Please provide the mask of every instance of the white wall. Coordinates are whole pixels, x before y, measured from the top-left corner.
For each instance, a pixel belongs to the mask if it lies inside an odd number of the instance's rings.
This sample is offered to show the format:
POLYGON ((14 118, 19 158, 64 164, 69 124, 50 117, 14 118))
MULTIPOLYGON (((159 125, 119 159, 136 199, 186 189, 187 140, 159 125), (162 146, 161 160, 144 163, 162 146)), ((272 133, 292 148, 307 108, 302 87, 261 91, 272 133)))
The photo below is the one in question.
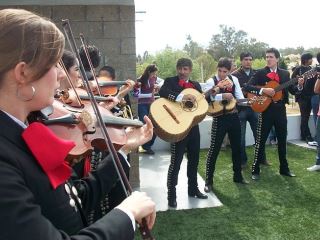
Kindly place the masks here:
MULTIPOLYGON (((212 118, 211 117, 207 117, 198 125, 200 126, 201 144, 202 145, 200 145, 202 149, 209 148, 210 143, 211 127, 212 118)), ((291 140, 300 139, 300 115, 298 114, 296 115, 291 115, 287 117, 288 119, 288 133, 287 140, 291 140)), ((169 143, 168 143, 164 141, 159 138, 156 138, 156 140, 153 146, 153 150, 169 150, 169 143)), ((251 129, 249 123, 247 123, 246 140, 246 145, 252 145, 254 144, 254 140, 251 129)), ((314 136, 315 131, 315 127, 312 116, 310 116, 309 123, 310 130, 313 136, 314 136)))

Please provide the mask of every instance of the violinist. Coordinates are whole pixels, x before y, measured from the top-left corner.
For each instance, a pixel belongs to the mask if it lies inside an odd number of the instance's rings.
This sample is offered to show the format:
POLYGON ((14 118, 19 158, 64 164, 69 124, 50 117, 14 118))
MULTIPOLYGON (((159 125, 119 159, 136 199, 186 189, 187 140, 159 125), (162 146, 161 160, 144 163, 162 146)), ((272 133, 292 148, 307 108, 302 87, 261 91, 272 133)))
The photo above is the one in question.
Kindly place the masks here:
MULTIPOLYGON (((131 108, 131 103, 130 101, 129 94, 122 94, 121 91, 128 87, 130 88, 130 91, 133 87, 130 86, 130 82, 128 79, 127 83, 128 82, 127 87, 126 85, 121 87, 119 90, 118 95, 120 94, 119 99, 120 103, 119 101, 118 107, 116 107, 112 110, 117 116, 123 115, 124 108, 128 105, 130 110, 131 108)), ((114 81, 116 77, 115 70, 113 67, 109 66, 104 66, 99 70, 98 75, 98 80, 101 76, 102 77, 109 80, 110 81, 114 81)), ((128 92, 127 90, 124 91, 128 92)))
MULTIPOLYGON (((20 240, 25 239, 43 240, 82 239, 134 239, 135 219, 138 223, 144 216, 150 229, 153 225, 155 218, 155 205, 150 198, 143 193, 134 193, 108 214, 88 227, 84 216, 85 212, 96 204, 101 195, 108 191, 106 182, 115 181, 117 177, 108 158, 98 170, 81 180, 78 192, 70 178, 70 169, 64 161, 66 155, 75 143, 57 138, 48 128, 39 123, 27 124, 27 117, 31 112, 40 110, 52 104, 54 100, 54 93, 63 77, 62 71, 58 66, 64 47, 64 37, 60 30, 51 22, 28 11, 20 9, 5 9, 0 11, 0 82, 0 191, 0 239, 20 240)), ((134 146, 134 142, 142 142, 152 134, 152 126, 148 125, 139 131, 145 131, 145 135, 136 133, 141 137, 134 141, 130 141, 128 147, 124 146, 124 150, 129 151, 134 146)))
MULTIPOLYGON (((101 198, 99 203, 90 211, 86 217, 89 224, 90 224, 99 219, 121 202, 125 198, 125 194, 119 181, 111 188, 110 186, 110 191, 106 195, 101 198)), ((70 163, 74 171, 73 179, 79 179, 87 176, 91 171, 95 171, 102 162, 106 155, 105 153, 95 148, 92 152, 90 157, 82 158, 77 157, 71 160, 70 163)), ((67 50, 65 50, 62 57, 62 60, 68 75, 74 86, 80 86, 82 81, 80 78, 79 66, 79 62, 73 53, 67 50)), ((129 161, 126 153, 125 155, 121 149, 121 154, 119 154, 119 158, 126 164, 126 160, 129 161)), ((61 83, 60 85, 60 89, 67 89, 71 87, 65 77, 61 82, 64 83, 65 88, 61 88, 61 83)), ((129 170, 127 165, 126 170, 127 177, 129 174, 129 170)), ((107 107, 110 110, 114 105, 107 107)), ((117 99, 112 97, 108 97, 111 99, 117 99)), ((84 92, 86 90, 80 89, 84 92)), ((77 91, 80 88, 76 88, 77 91)), ((68 91, 74 91, 72 89, 68 91)))
MULTIPOLYGON (((92 67, 95 69, 100 65, 101 59, 101 55, 100 51, 96 46, 92 45, 86 45, 87 48, 91 63, 92 63, 92 67)), ((81 45, 79 50, 79 54, 84 67, 89 81, 94 79, 94 77, 91 72, 90 64, 86 56, 85 50, 85 46, 81 45)))
MULTIPOLYGON (((65 49, 62 57, 62 61, 64 65, 68 75, 69 75, 70 80, 75 87, 77 91, 77 93, 81 95, 81 93, 85 92, 84 96, 85 95, 87 95, 86 90, 82 89, 82 81, 79 70, 79 62, 77 58, 75 57, 73 53, 65 49)), ((60 87, 60 91, 68 91, 69 96, 70 96, 68 100, 66 100, 66 103, 72 105, 77 104, 74 91, 71 87, 66 75, 64 79, 61 82, 60 87)), ((103 107, 109 110, 110 110, 116 106, 119 102, 118 98, 110 96, 108 96, 106 101, 100 102, 99 104, 103 107)))

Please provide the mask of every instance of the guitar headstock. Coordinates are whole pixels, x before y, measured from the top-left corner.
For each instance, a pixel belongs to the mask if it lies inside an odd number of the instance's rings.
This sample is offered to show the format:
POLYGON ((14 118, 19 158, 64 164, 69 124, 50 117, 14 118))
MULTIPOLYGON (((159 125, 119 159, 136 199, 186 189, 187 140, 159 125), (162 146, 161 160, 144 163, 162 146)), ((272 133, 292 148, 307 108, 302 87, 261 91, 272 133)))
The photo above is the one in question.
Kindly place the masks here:
POLYGON ((317 70, 316 68, 312 68, 312 69, 308 71, 303 74, 302 73, 302 77, 306 80, 311 79, 309 78, 313 78, 317 76, 317 70))

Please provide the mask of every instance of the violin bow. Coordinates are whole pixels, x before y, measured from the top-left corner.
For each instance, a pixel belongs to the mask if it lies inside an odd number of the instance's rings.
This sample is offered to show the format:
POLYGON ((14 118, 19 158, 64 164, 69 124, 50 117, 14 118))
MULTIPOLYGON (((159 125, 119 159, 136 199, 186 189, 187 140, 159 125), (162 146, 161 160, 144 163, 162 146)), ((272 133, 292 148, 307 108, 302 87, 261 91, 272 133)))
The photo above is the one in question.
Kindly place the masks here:
MULTIPOLYGON (((83 76, 83 82, 90 98, 91 103, 93 108, 102 131, 102 133, 107 144, 108 149, 113 161, 116 171, 121 183, 123 189, 127 197, 133 192, 132 188, 125 173, 113 144, 109 135, 101 114, 99 110, 97 102, 91 89, 89 85, 88 79, 85 73, 85 70, 78 51, 76 45, 73 33, 71 29, 70 23, 68 19, 64 19, 62 22, 63 29, 65 33, 66 37, 71 49, 77 57, 79 61, 80 72, 83 76)), ((139 224, 139 229, 143 240, 144 239, 152 240, 156 239, 151 235, 151 232, 147 225, 146 219, 144 217, 141 224, 139 224)))
POLYGON ((63 64, 62 58, 59 62, 59 63, 63 69, 66 75, 68 82, 73 90, 76 96, 77 101, 80 107, 81 106, 83 105, 78 93, 77 92, 74 85, 66 68, 64 62, 63 64))
POLYGON ((82 45, 88 62, 90 67, 90 70, 97 85, 98 92, 99 96, 102 96, 101 90, 97 79, 96 76, 95 70, 94 70, 93 66, 88 50, 86 43, 85 45, 84 37, 82 33, 80 33, 80 40, 82 45))

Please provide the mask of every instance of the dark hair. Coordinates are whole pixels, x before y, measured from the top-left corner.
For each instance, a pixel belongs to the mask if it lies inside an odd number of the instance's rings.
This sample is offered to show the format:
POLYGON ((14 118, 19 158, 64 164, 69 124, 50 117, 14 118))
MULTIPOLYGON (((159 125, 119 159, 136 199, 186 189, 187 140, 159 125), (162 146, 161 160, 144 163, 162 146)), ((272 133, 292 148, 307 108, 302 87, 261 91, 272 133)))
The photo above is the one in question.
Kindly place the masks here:
POLYGON ((148 80, 151 73, 158 71, 158 69, 155 64, 150 64, 152 65, 148 65, 144 71, 144 72, 138 80, 139 81, 143 84, 146 83, 147 79, 148 80))
POLYGON ((249 57, 253 58, 252 54, 249 52, 242 52, 240 55, 240 60, 241 62, 244 58, 249 57))
POLYGON ((176 66, 177 69, 184 67, 190 67, 192 70, 193 65, 192 61, 190 59, 186 58, 181 58, 179 59, 178 60, 176 66))
POLYGON ((318 53, 317 53, 316 57, 319 65, 320 63, 320 52, 318 53))
MULTIPOLYGON (((93 68, 97 68, 100 64, 101 56, 99 49, 96 46, 92 45, 87 45, 87 47, 90 59, 92 63, 93 67, 93 68)), ((86 71, 90 71, 90 66, 87 60, 87 58, 84 50, 84 46, 82 45, 79 50, 79 54, 84 67, 86 71)))
POLYGON ((109 66, 104 66, 99 70, 99 74, 100 76, 100 72, 103 71, 107 71, 110 75, 112 78, 113 79, 115 79, 115 69, 113 67, 109 66))
POLYGON ((67 71, 69 71, 69 70, 72 66, 76 65, 76 58, 74 54, 70 51, 68 50, 64 50, 62 58, 62 60, 65 66, 67 71))
POLYGON ((273 53, 278 60, 280 57, 280 52, 275 48, 270 48, 266 50, 266 53, 273 53))
POLYGON ((217 67, 220 68, 224 67, 230 71, 232 66, 232 63, 230 59, 228 58, 220 58, 218 62, 217 67))
POLYGON ((307 63, 307 61, 313 58, 313 55, 309 52, 305 53, 304 52, 301 56, 301 64, 303 64, 303 65, 307 63))

